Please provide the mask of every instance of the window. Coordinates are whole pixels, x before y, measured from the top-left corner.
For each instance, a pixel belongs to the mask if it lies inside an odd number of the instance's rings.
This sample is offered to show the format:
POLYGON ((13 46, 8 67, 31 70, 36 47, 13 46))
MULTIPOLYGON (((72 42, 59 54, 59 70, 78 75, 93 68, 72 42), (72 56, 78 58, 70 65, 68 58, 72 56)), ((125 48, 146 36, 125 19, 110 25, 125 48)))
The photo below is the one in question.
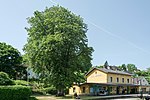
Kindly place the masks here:
POLYGON ((76 88, 74 86, 73 90, 73 94, 75 92, 76 88))
POLYGON ((122 83, 124 83, 124 78, 122 78, 122 83))
POLYGON ((94 73, 97 74, 97 72, 94 73))
POLYGON ((83 87, 83 93, 85 93, 85 87, 83 87))
POLYGON ((110 78, 110 82, 114 81, 113 80, 111 76, 110 78))
POLYGON ((129 83, 129 79, 127 79, 127 83, 129 83))
POLYGON ((117 76, 117 82, 119 82, 119 78, 117 76))
POLYGON ((92 88, 90 88, 90 93, 93 93, 94 91, 94 89, 92 88))

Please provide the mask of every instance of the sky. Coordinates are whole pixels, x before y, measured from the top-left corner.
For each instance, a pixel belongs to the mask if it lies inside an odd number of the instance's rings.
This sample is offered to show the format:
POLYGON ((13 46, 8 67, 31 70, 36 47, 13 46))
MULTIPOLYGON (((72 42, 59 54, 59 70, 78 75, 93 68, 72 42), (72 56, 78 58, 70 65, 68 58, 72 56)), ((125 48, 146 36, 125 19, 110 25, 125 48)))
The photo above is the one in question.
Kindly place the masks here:
POLYGON ((94 66, 101 65, 105 64, 106 59, 110 65, 135 64, 139 69, 144 70, 150 66, 150 36, 150 0, 75 0, 77 1, 69 0, 11 0, 1 0, 0 3, 0 42, 5 42, 11 45, 15 48, 19 50, 23 55, 24 53, 22 49, 27 42, 27 33, 24 27, 28 27, 29 25, 27 22, 26 18, 33 16, 33 12, 37 10, 42 12, 47 7, 51 7, 54 5, 60 5, 68 9, 77 15, 80 15, 84 20, 84 21, 88 26, 88 30, 87 34, 89 47, 90 46, 94 48, 92 64, 94 66))

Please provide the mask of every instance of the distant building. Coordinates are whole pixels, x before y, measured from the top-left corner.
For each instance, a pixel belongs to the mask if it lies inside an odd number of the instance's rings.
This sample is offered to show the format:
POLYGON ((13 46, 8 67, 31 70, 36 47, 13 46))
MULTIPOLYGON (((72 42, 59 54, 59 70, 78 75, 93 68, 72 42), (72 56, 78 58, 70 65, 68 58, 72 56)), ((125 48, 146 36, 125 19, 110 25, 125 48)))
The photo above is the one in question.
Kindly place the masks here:
POLYGON ((148 82, 143 76, 140 76, 132 79, 133 84, 138 85, 139 85, 139 91, 143 90, 141 91, 145 92, 149 92, 150 90, 150 86, 148 82))
POLYGON ((73 94, 76 93, 80 95, 102 95, 121 94, 138 93, 141 89, 146 92, 147 91, 149 91, 149 85, 145 78, 140 77, 137 79, 133 79, 132 76, 134 75, 128 72, 119 71, 117 68, 118 67, 108 66, 103 67, 105 68, 101 68, 93 67, 86 75, 86 81, 85 83, 77 84, 73 84, 71 88, 69 90, 69 94, 73 94), (139 79, 141 83, 140 85, 139 83, 139 79))
POLYGON ((142 76, 138 76, 140 77, 133 78, 132 82, 133 80, 133 84, 140 85, 149 85, 148 81, 142 76))
POLYGON ((27 78, 30 79, 38 79, 39 78, 38 74, 35 73, 32 68, 27 68, 27 78))

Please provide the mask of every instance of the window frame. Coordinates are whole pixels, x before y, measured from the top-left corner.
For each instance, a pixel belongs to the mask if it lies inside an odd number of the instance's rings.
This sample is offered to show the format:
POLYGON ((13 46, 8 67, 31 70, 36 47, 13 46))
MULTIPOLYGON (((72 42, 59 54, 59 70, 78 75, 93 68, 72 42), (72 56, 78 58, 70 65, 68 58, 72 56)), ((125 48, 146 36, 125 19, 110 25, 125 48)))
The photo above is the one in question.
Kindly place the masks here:
POLYGON ((113 78, 111 76, 110 78, 110 82, 113 82, 113 78))
POLYGON ((119 83, 119 79, 118 76, 116 80, 117 82, 118 83, 119 83))
POLYGON ((86 88, 84 86, 82 89, 83 94, 84 93, 85 93, 86 88))
POLYGON ((131 80, 127 79, 127 83, 130 83, 130 81, 131 80))
POLYGON ((122 83, 124 83, 124 78, 122 78, 122 83))
POLYGON ((76 91, 76 88, 74 86, 73 88, 73 93, 77 92, 76 91))

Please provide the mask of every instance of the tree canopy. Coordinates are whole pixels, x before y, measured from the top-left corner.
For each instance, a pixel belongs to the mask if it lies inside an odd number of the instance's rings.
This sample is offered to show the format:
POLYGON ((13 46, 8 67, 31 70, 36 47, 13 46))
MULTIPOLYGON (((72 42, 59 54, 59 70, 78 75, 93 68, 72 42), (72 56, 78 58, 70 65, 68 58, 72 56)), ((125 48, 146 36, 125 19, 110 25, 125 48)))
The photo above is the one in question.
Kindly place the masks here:
POLYGON ((12 45, 8 45, 5 43, 0 43, 0 71, 6 72, 10 77, 15 79, 17 76, 18 75, 22 72, 22 66, 21 68, 22 58, 20 52, 16 49, 11 46, 12 45))
POLYGON ((92 65, 91 64, 91 58, 93 50, 93 48, 92 47, 88 47, 88 40, 86 34, 87 30, 87 26, 83 21, 81 17, 74 14, 70 11, 60 6, 52 6, 54 7, 47 8, 43 11, 42 12, 36 11, 34 12, 34 16, 28 18, 28 22, 31 26, 27 28, 26 29, 28 33, 28 41, 26 45, 24 46, 24 50, 27 56, 30 66, 32 66, 34 71, 38 73, 43 78, 48 82, 49 82, 55 86, 56 88, 60 90, 65 88, 71 86, 73 82, 77 82, 79 81, 78 77, 82 76, 81 72, 82 73, 86 72, 92 65))

